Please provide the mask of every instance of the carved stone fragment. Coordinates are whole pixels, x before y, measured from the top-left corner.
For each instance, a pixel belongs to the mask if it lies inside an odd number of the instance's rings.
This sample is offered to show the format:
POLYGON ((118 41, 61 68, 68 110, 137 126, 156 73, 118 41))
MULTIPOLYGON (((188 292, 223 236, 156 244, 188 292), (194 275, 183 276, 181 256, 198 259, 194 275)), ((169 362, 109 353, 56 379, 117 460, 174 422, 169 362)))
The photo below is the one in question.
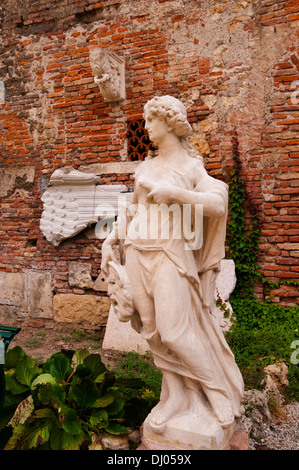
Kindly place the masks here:
POLYGON ((101 48, 90 51, 90 59, 91 67, 95 77, 94 80, 96 84, 98 84, 105 101, 110 102, 125 100, 125 67, 124 60, 115 53, 101 48))
POLYGON ((99 176, 78 171, 71 168, 63 168, 55 171, 50 179, 49 186, 41 198, 44 205, 44 209, 40 221, 40 228, 47 240, 55 246, 58 246, 63 240, 74 236, 90 225, 97 222, 102 218, 108 215, 111 219, 118 214, 119 194, 127 191, 126 185, 99 185, 99 176))

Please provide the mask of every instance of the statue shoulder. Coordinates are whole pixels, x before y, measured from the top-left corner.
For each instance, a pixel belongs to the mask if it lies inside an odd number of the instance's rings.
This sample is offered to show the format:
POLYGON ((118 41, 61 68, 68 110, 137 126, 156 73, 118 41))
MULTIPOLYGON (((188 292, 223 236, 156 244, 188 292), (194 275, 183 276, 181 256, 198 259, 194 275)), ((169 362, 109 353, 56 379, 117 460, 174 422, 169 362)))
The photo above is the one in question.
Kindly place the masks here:
POLYGON ((202 189, 217 190, 224 191, 228 191, 228 185, 223 181, 208 174, 208 173, 204 166, 203 161, 196 158, 195 157, 191 169, 194 180, 195 187, 202 189))
POLYGON ((190 176, 194 183, 194 186, 197 186, 200 181, 207 176, 207 173, 204 167, 203 162, 202 160, 195 157, 190 157, 188 163, 188 172, 190 176))
POLYGON ((141 161, 136 168, 134 174, 135 178, 139 176, 146 166, 146 160, 142 161, 141 161))

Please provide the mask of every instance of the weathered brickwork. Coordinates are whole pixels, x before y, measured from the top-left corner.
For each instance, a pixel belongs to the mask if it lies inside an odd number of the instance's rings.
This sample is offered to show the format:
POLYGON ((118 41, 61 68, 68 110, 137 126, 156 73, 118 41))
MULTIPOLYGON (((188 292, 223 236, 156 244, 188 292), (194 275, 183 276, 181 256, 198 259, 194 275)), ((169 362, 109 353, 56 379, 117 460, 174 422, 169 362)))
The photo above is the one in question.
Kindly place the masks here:
MULTIPOLYGON (((86 263, 90 268, 91 279, 96 280, 100 267, 101 241, 96 238, 92 227, 57 247, 50 245, 40 233, 39 222, 42 211, 41 196, 53 171, 65 166, 92 172, 101 166, 102 183, 122 183, 131 186, 133 182, 133 170, 127 170, 127 122, 142 118, 142 109, 146 101, 156 94, 171 94, 181 99, 186 106, 194 131, 191 141, 204 157, 208 173, 225 181, 232 164, 232 136, 237 136, 247 190, 258 209, 263 224, 259 260, 263 276, 271 280, 298 279, 299 226, 298 209, 299 108, 299 4, 297 0, 284 1, 270 0, 153 0, 149 2, 145 0, 46 0, 28 1, 5 0, 0 5, 0 77, 5 87, 5 101, 0 106, 0 178, 1 213, 0 242, 1 250, 0 273, 26 273, 31 270, 50 274, 52 295, 68 294, 102 296, 101 292, 88 287, 77 287, 69 284, 69 263, 74 262, 86 263), (88 52, 95 47, 107 48, 125 59, 126 99, 117 103, 105 102, 91 70, 88 52)), ((0 317, 18 314, 31 319, 27 301, 19 305, 0 304, 0 317)), ((295 304, 299 294, 294 287, 288 286, 274 291, 278 302, 295 304)))

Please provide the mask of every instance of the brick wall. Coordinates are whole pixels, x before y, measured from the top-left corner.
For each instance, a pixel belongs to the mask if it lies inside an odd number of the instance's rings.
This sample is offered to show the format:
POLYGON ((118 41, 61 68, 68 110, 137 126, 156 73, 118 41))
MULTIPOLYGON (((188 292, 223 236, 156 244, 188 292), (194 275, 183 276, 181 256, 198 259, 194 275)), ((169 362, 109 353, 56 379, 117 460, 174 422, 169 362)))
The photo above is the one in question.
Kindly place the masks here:
MULTIPOLYGON (((23 299, 17 306, 4 295, 0 305, 3 319, 22 313, 24 319, 53 322, 52 307, 29 307, 28 278, 30 272, 49 276, 44 280, 51 304, 57 295, 88 295, 96 297, 103 294, 87 287, 75 287, 69 283, 69 266, 71 262, 85 263, 90 270, 91 279, 96 280, 100 266, 101 241, 96 239, 91 228, 55 247, 48 243, 40 232, 39 222, 42 211, 41 196, 53 171, 59 167, 69 166, 86 171, 96 171, 101 164, 103 183, 121 183, 132 185, 132 171, 126 170, 127 156, 126 128, 129 120, 141 117, 144 103, 155 94, 171 94, 183 100, 194 129, 193 144, 204 156, 208 173, 225 180, 232 165, 232 136, 237 135, 247 189, 262 218, 262 234, 259 260, 263 276, 273 281, 298 278, 298 180, 296 174, 298 164, 299 122, 299 82, 299 1, 209 0, 155 0, 151 1, 81 0, 22 1, 6 0, 0 6, 0 76, 5 88, 5 102, 0 106, 1 216, 0 239, 1 252, 0 269, 2 275, 22 273, 23 299), (126 99, 118 103, 106 103, 94 81, 89 59, 90 50, 96 47, 107 48, 125 59, 126 75, 126 99), (108 170, 114 162, 118 164, 118 173, 108 170)), ((275 290, 276 300, 282 303, 296 303, 298 291, 289 286, 275 290)), ((10 277, 10 287, 13 291, 21 278, 10 277)))

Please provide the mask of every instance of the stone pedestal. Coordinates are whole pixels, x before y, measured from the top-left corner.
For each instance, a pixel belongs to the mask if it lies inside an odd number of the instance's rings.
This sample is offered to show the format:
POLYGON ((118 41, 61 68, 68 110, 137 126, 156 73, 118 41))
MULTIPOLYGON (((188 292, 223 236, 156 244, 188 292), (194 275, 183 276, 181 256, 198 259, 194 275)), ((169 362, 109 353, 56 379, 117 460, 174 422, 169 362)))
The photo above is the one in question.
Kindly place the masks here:
POLYGON ((247 433, 235 424, 222 432, 215 429, 215 435, 206 431, 205 426, 200 426, 199 429, 192 427, 195 423, 194 420, 190 420, 189 426, 187 425, 180 429, 176 428, 178 422, 177 420, 169 424, 166 435, 161 436, 148 432, 146 421, 140 430, 141 438, 141 443, 136 450, 157 450, 161 451, 188 450, 250 450, 249 441, 247 433), (175 433, 177 437, 174 441, 168 441, 166 436, 170 436, 175 433))
POLYGON ((103 349, 109 349, 111 348, 122 351, 135 351, 140 354, 144 354, 150 349, 145 339, 133 329, 130 322, 120 322, 111 305, 109 312, 105 335, 103 342, 103 349))

